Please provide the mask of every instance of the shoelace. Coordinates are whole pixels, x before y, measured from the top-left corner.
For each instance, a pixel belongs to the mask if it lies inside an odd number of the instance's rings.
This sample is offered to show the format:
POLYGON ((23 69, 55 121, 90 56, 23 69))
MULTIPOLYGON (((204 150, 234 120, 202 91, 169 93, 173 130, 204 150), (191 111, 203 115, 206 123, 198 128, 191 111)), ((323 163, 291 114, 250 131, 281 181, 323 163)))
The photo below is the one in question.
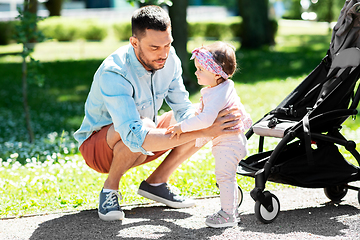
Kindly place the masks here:
POLYGON ((110 191, 106 196, 106 200, 103 202, 102 206, 104 209, 116 207, 118 205, 117 200, 122 200, 122 195, 117 191, 110 191))
POLYGON ((168 187, 169 191, 175 195, 179 195, 180 194, 180 190, 176 187, 172 185, 168 184, 167 185, 167 189, 168 187))
POLYGON ((219 222, 217 223, 222 223, 221 219, 224 219, 226 223, 227 222, 229 222, 227 221, 231 218, 227 217, 229 218, 226 218, 223 216, 218 212, 219 213, 216 213, 210 216, 209 218, 212 220, 216 220, 219 222))

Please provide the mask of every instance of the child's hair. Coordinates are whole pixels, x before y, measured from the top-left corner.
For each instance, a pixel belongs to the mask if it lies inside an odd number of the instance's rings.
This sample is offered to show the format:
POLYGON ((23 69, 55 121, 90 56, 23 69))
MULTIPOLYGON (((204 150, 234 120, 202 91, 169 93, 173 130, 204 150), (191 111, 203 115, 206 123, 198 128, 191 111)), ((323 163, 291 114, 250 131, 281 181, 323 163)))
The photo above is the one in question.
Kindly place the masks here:
MULTIPOLYGON (((210 52, 219 66, 221 66, 224 72, 230 77, 235 73, 237 65, 236 62, 235 48, 232 46, 226 43, 219 41, 218 41, 214 43, 203 47, 204 48, 210 52)), ((219 84, 225 80, 222 76, 217 83, 219 84)))

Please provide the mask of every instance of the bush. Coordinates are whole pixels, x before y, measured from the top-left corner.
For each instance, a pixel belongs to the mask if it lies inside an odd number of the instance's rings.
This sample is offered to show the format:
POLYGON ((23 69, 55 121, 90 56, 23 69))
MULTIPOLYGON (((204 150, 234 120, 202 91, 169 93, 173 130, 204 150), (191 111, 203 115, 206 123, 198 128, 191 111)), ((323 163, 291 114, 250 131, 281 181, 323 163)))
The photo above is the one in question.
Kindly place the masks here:
POLYGON ((82 29, 82 34, 81 34, 84 39, 94 41, 102 41, 106 37, 108 33, 108 29, 102 25, 100 23, 93 20, 86 20, 88 21, 84 21, 84 26, 82 29))
POLYGON ((234 22, 230 23, 229 27, 231 32, 232 32, 234 38, 236 38, 242 35, 242 33, 241 22, 234 22))
POLYGON ((72 19, 57 17, 50 17, 42 21, 38 24, 39 30, 41 30, 46 38, 55 39, 59 41, 72 41, 78 39, 80 30, 78 27, 78 20, 75 21, 72 19))
MULTIPOLYGON (((59 41, 71 41, 82 38, 82 39, 94 41, 102 41, 108 34, 111 29, 108 25, 99 22, 93 19, 75 19, 59 17, 50 17, 38 23, 39 28, 47 38, 55 39, 59 41)), ((226 22, 188 22, 188 38, 194 38, 201 37, 210 38, 216 40, 224 40, 228 39, 241 38, 242 34, 242 21, 241 17, 234 17, 226 19, 226 22)), ((117 40, 122 41, 126 41, 132 36, 131 23, 129 22, 120 22, 112 25, 112 29, 117 40)), ((8 28, 13 30, 15 23, 0 23, 0 44, 8 44, 10 37, 6 33, 8 28), (3 39, 9 39, 7 40, 1 40, 3 39)), ((275 36, 277 29, 277 24, 276 20, 271 20, 272 36, 275 36)))
POLYGON ((9 44, 15 32, 15 23, 14 21, 11 21, 7 22, 0 22, 0 45, 5 45, 9 44))
POLYGON ((77 39, 81 39, 96 41, 100 41, 104 39, 107 35, 107 26, 103 26, 98 22, 93 19, 76 19, 57 17, 50 17, 39 23, 39 28, 47 38, 55 39, 59 41, 72 41, 77 39))
MULTIPOLYGON (((191 38, 203 37, 208 38, 219 40, 230 39, 240 36, 241 30, 241 21, 242 21, 240 17, 229 18, 229 21, 223 22, 188 22, 188 37, 191 38)), ((116 38, 121 41, 127 41, 132 34, 131 29, 131 22, 123 22, 121 23, 114 23, 113 28, 116 38)))
MULTIPOLYGON (((102 41, 108 34, 108 26, 104 25, 97 21, 93 19, 76 19, 57 17, 50 17, 43 20, 38 23, 38 29, 43 33, 46 38, 53 39, 60 41, 73 41, 81 38, 86 40, 97 41, 102 41)), ((5 45, 10 43, 13 36, 15 32, 15 28, 16 22, 12 21, 10 22, 0 22, 0 45, 5 45)), ((130 35, 131 33, 131 28, 129 25, 130 29, 130 35)))
POLYGON ((218 40, 222 40, 226 38, 233 38, 234 36, 235 35, 231 32, 230 25, 226 23, 208 23, 206 26, 206 31, 204 35, 205 36, 211 38, 217 39, 218 40))
POLYGON ((121 41, 125 41, 129 39, 132 35, 131 23, 129 22, 123 22, 121 23, 115 23, 113 26, 114 33, 117 39, 121 41))
POLYGON ((239 17, 234 17, 227 20, 229 21, 223 22, 192 22, 188 23, 188 36, 191 37, 201 37, 210 38, 218 40, 231 39, 240 36, 241 28, 241 23, 242 19, 239 17))
POLYGON ((206 22, 192 22, 188 23, 188 37, 192 37, 194 38, 199 37, 203 37, 205 36, 206 28, 206 22))

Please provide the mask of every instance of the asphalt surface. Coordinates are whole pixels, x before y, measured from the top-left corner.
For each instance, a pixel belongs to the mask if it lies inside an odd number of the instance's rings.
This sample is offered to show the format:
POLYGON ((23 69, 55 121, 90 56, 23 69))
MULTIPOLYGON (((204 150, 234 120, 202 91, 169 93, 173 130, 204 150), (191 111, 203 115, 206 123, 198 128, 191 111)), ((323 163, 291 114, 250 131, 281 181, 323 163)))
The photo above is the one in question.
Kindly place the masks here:
POLYGON ((287 188, 281 190, 271 191, 280 201, 280 213, 273 223, 263 224, 255 217, 254 210, 255 203, 250 197, 248 192, 244 192, 244 200, 239 209, 241 216, 241 222, 238 226, 230 228, 215 229, 207 227, 204 223, 205 217, 219 210, 220 206, 219 197, 198 199, 195 207, 183 209, 172 209, 157 203, 151 203, 143 205, 131 205, 123 206, 126 218, 122 221, 105 222, 99 219, 95 209, 69 213, 63 213, 11 219, 0 219, 0 239, 4 240, 11 239, 57 239, 61 240, 86 239, 218 239, 332 239, 360 239, 360 207, 358 199, 358 192, 350 190, 341 203, 333 203, 326 197, 322 189, 287 188))

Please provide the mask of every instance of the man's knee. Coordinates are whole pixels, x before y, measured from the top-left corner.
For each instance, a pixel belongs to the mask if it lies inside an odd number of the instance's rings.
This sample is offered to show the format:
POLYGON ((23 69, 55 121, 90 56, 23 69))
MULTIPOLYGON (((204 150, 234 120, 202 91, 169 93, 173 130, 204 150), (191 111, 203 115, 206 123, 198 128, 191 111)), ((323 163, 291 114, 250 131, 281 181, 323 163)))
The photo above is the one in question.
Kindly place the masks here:
POLYGON ((140 152, 133 152, 121 141, 120 141, 114 146, 113 153, 113 159, 124 159, 124 160, 133 162, 133 163, 129 168, 133 167, 135 164, 135 166, 140 164, 145 161, 147 156, 143 154, 140 152))

